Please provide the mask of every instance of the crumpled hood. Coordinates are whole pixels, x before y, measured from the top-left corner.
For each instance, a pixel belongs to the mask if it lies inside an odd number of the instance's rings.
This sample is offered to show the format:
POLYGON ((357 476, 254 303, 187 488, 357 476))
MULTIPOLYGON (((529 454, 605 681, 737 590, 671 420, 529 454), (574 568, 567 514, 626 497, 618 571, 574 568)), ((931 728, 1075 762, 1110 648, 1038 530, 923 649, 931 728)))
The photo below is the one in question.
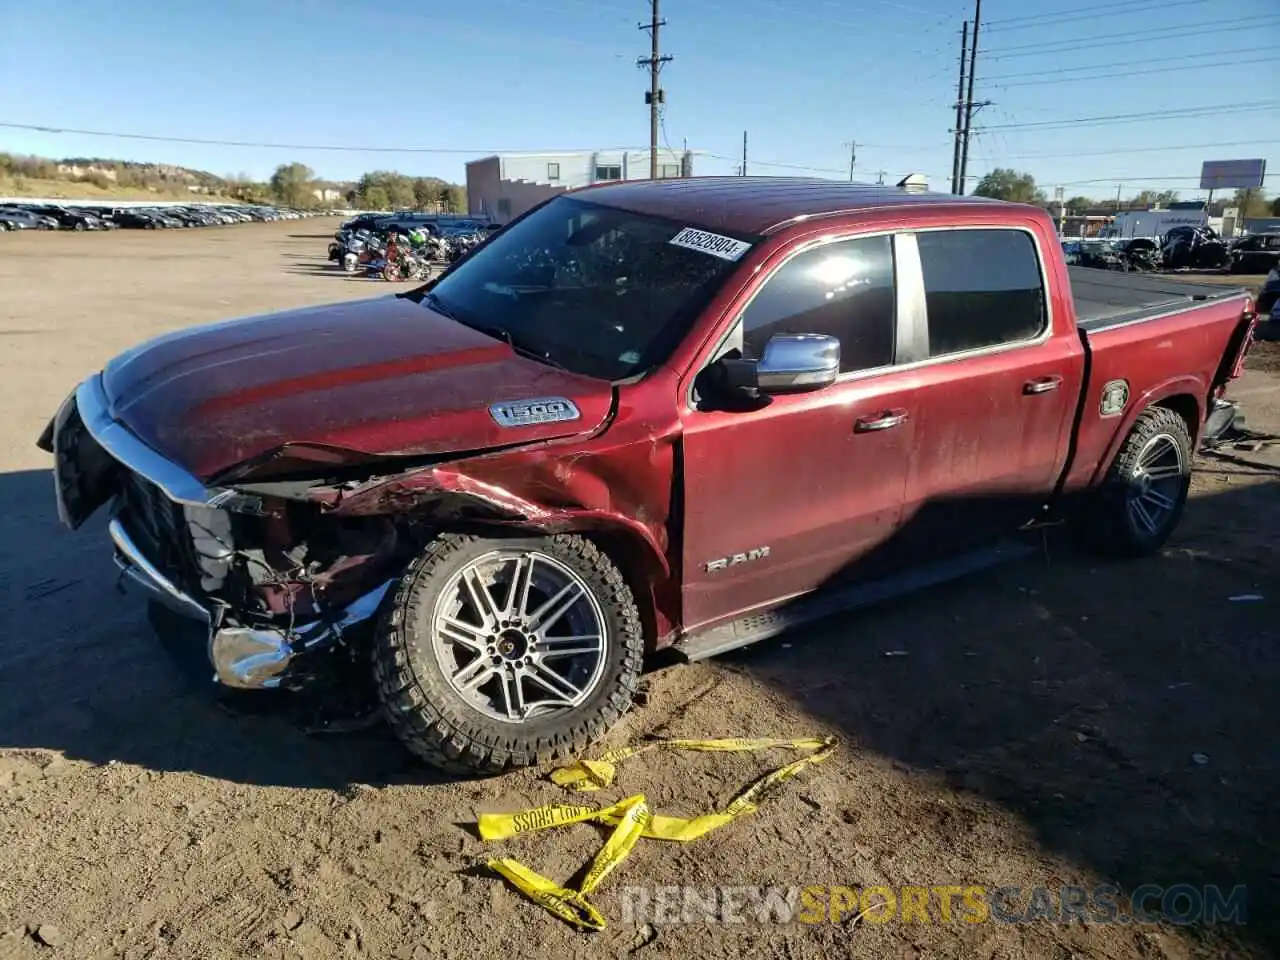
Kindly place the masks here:
POLYGON ((295 310, 180 330, 142 344, 112 360, 102 374, 113 415, 144 442, 203 481, 287 445, 311 445, 309 457, 341 464, 344 451, 366 456, 419 456, 475 450, 593 432, 606 420, 613 400, 611 384, 559 370, 519 355, 508 346, 410 300, 391 296, 295 310), (580 412, 576 419, 511 426, 500 426, 490 406, 546 398, 567 398, 580 412))

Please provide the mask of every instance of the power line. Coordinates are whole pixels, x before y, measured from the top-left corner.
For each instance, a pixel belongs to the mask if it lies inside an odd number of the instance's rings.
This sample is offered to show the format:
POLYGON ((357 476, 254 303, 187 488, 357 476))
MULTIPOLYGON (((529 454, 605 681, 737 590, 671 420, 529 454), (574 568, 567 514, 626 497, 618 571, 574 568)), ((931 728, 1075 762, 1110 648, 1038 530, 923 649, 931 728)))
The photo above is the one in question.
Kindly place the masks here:
MULTIPOLYGON (((830 168, 790 162, 761 160, 757 158, 752 158, 751 163, 755 166, 772 167, 782 169, 789 169, 816 172, 834 173, 844 176, 848 171, 843 168, 830 168)), ((714 153, 705 153, 704 156, 716 159, 740 163, 742 158, 714 153)))
POLYGON ((1107 115, 1066 120, 1034 121, 992 125, 982 129, 984 133, 993 131, 1029 129, 1043 130, 1070 126, 1101 125, 1110 123, 1161 120, 1210 115, 1214 116, 1276 108, 1280 102, 1274 100, 1228 105, 1212 105, 1138 113, 1107 115))
MULTIPOLYGON (((476 148, 405 146, 363 146, 328 144, 305 144, 230 140, 154 135, 112 131, 105 131, 0 121, 0 128, 17 129, 54 134, 67 134, 118 139, 268 149, 365 153, 462 154, 481 156, 505 153, 563 153, 564 149, 542 151, 525 149, 511 150, 490 147, 476 148)), ((629 146, 584 148, 581 152, 634 150, 629 146)))
MULTIPOLYGON (((987 78, 988 82, 995 82, 1011 79, 1057 75, 1082 71, 1104 69, 1107 65, 1101 64, 1086 65, 1046 70, 1025 71, 1009 74, 1002 74, 987 78)), ((1134 60, 1126 60, 1124 67, 1140 66, 1157 63, 1192 61, 1203 61, 1205 55, 1203 51, 1192 54, 1184 54, 1168 57, 1162 57, 1134 60)), ((1255 48, 1232 49, 1232 56, 1271 52, 1274 48, 1267 46, 1255 48)))
MULTIPOLYGON (((876 24, 869 24, 864 20, 853 20, 833 17, 798 9, 791 3, 775 3, 771 0, 755 0, 760 4, 779 11, 780 15, 770 18, 780 22, 784 20, 794 23, 797 19, 815 23, 821 23, 860 29, 865 29, 869 26, 875 27, 881 32, 907 37, 918 37, 921 30, 911 31, 884 30, 876 24)), ((938 12, 885 0, 871 0, 879 3, 918 15, 937 16, 938 12)), ((749 9, 744 10, 740 3, 731 8, 735 13, 762 16, 749 9)), ((874 12, 864 8, 848 8, 841 5, 841 10, 853 14, 874 12)), ((943 18, 938 24, 945 22, 943 18)))
POLYGON ((1015 56, 1037 55, 1047 53, 1069 52, 1076 49, 1091 49, 1095 47, 1128 44, 1138 40, 1155 39, 1174 39, 1184 37, 1197 37, 1205 33, 1221 32, 1225 30, 1235 30, 1241 24, 1272 19, 1266 15, 1254 15, 1230 20, 1221 20, 1171 27, 1154 28, 1150 30, 1129 32, 1117 40, 1106 40, 1107 37, 1116 37, 1115 33, 1100 34, 1100 39, 1090 38, 1031 43, 999 48, 991 55, 991 59, 1006 59, 1015 56))
POLYGON ((382 153, 404 153, 477 154, 496 153, 501 151, 458 148, 420 147, 358 147, 338 145, 280 143, 152 135, 121 132, 112 132, 0 121, 0 127, 56 134, 70 134, 136 140, 269 149, 382 153))
POLYGON ((999 25, 1027 21, 1038 21, 1063 15, 1096 11, 1114 12, 1127 7, 1135 7, 1142 10, 1158 7, 1162 9, 1167 5, 1161 0, 1120 0, 1115 3, 1104 3, 1091 6, 1068 8, 1056 11, 1047 11, 1042 13, 1004 18, 988 21, 989 25, 999 25))
MULTIPOLYGON (((1211 149, 1237 147, 1253 147, 1280 144, 1280 140, 1256 140, 1246 141, 1199 143, 1105 150, 1087 150, 1087 156, 1091 158, 1098 156, 1113 156, 1143 153, 1154 153, 1188 149, 1211 149)), ((1081 150, 1069 153, 1038 153, 1002 156, 1004 160, 1050 159, 1077 158, 1082 156, 1081 150)))
POLYGON ((1094 178, 1070 181, 1060 181, 1058 185, 1067 186, 1079 186, 1103 183, 1131 182, 1140 183, 1194 183, 1198 185, 1200 181, 1200 176, 1160 177, 1138 177, 1126 176, 1118 177, 1094 178))
MULTIPOLYGON (((1091 19, 1096 19, 1100 15, 1095 10, 1104 9, 1109 13, 1119 16, 1127 14, 1144 14, 1150 10, 1150 6, 1139 6, 1126 9, 1122 3, 1101 7, 1084 7, 1071 12, 1061 11, 1057 14, 1046 14, 1031 22, 1011 23, 1012 19, 996 21, 983 25, 997 32, 1045 27, 1091 19)), ((1210 0, 1172 0, 1172 2, 1162 2, 1159 6, 1161 13, 1171 8, 1204 4, 1210 0)))
MULTIPOLYGON (((873 31, 884 35, 916 39, 923 33, 935 29, 938 24, 928 23, 913 31, 894 30, 877 23, 869 23, 865 21, 852 21, 826 17, 806 11, 796 11, 790 7, 785 8, 785 13, 771 14, 752 8, 744 8, 741 4, 733 5, 722 4, 706 0, 702 0, 698 3, 699 9, 709 9, 720 10, 733 14, 735 18, 748 17, 768 23, 778 23, 839 26, 856 28, 863 32, 873 31)), ((922 13, 936 13, 936 11, 918 11, 922 13)))
MULTIPOLYGON (((1102 72, 1084 76, 1073 76, 1005 83, 990 78, 988 82, 1002 89, 1013 89, 1041 85, 1117 79, 1129 77, 1209 69, 1222 71, 1221 63, 1199 63, 1190 65, 1172 66, 1139 70, 1102 72)), ((1231 67, 1236 67, 1274 62, 1274 57, 1249 60, 1231 60, 1231 67)))

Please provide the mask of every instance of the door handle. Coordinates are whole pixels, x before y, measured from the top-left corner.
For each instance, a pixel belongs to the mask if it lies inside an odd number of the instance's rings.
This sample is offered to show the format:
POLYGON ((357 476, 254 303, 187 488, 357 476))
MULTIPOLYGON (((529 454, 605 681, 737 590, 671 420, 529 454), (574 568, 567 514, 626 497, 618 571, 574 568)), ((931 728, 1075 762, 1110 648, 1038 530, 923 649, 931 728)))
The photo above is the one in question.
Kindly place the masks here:
POLYGON ((907 411, 902 409, 893 409, 857 419, 855 423, 855 432, 868 432, 885 430, 898 426, 907 420, 908 416, 907 411))
POLYGON ((1063 381, 1063 377, 1059 375, 1051 375, 1030 380, 1023 384, 1023 392, 1030 395, 1046 393, 1058 389, 1061 385, 1063 381))

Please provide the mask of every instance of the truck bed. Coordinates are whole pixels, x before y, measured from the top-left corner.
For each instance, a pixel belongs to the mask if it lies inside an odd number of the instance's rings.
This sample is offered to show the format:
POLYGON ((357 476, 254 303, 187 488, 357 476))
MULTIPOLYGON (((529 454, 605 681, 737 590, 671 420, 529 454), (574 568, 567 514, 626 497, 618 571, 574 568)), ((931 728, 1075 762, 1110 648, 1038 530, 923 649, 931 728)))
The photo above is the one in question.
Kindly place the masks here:
POLYGON ((1245 288, 1183 281, 1164 275, 1072 266, 1068 268, 1079 329, 1093 331, 1149 319, 1207 302, 1228 299, 1247 294, 1245 288))

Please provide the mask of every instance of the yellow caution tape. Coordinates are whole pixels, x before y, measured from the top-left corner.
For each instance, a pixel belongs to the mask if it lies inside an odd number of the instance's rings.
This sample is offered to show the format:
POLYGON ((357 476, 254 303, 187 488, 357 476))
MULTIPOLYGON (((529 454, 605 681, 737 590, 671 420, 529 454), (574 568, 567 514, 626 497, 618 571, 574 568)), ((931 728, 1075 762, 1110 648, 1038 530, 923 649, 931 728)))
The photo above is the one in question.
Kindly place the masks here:
POLYGON ((556 784, 580 791, 599 790, 613 784, 617 762, 650 750, 680 750, 714 752, 745 752, 784 748, 810 751, 805 755, 759 778, 741 791, 722 811, 688 818, 652 814, 643 795, 634 795, 603 809, 578 805, 548 805, 513 814, 481 814, 478 818, 478 830, 483 840, 502 840, 532 831, 592 821, 615 827, 613 832, 593 860, 577 890, 566 888, 509 858, 490 859, 487 865, 507 879, 516 889, 557 916, 582 929, 599 930, 605 927, 605 919, 586 898, 628 855, 640 837, 688 843, 753 811, 770 791, 806 767, 826 760, 839 742, 834 738, 771 739, 661 740, 610 751, 595 760, 580 760, 551 772, 550 777, 556 784))

